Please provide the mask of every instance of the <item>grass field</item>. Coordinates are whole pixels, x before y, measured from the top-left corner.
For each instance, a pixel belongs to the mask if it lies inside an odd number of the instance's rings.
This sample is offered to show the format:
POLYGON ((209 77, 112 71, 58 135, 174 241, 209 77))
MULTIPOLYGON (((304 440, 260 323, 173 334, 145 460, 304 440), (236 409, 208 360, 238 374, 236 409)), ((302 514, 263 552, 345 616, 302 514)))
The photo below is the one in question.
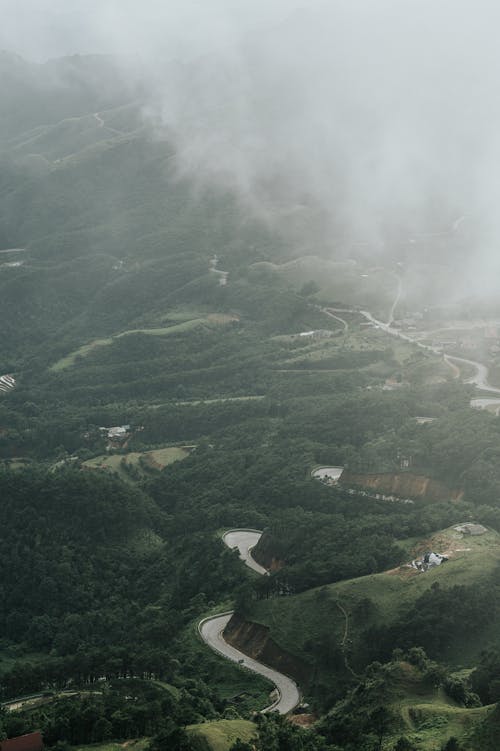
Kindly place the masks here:
POLYGON ((166 317, 164 321, 181 321, 168 326, 132 329, 124 331, 107 338, 96 339, 80 347, 59 360, 48 369, 53 372, 59 372, 75 365, 79 358, 85 358, 97 348, 111 345, 114 341, 127 336, 138 334, 163 337, 182 333, 203 326, 215 326, 226 325, 239 319, 234 316, 217 313, 211 313, 204 316, 185 319, 186 313, 181 313, 176 317, 175 315, 166 317))
POLYGON ((179 446, 172 446, 170 447, 160 448, 145 452, 130 452, 126 454, 107 454, 98 456, 84 462, 82 466, 91 469, 99 469, 118 474, 122 479, 130 480, 131 476, 128 470, 132 468, 138 472, 143 476, 146 474, 147 469, 159 471, 176 461, 182 460, 190 455, 190 448, 179 446))
POLYGON ((210 751, 228 751, 237 739, 247 742, 249 742, 257 736, 256 727, 252 722, 244 720, 221 720, 194 725, 187 726, 187 730, 190 735, 200 736, 205 739, 207 746, 210 751))
MULTIPOLYGON (((459 584, 472 585, 491 575, 500 560, 500 535, 492 530, 481 536, 463 538, 451 528, 434 535, 418 544, 409 553, 408 560, 425 550, 446 553, 451 546, 456 549, 448 562, 423 574, 404 568, 343 581, 285 598, 277 598, 254 602, 250 619, 270 627, 270 635, 280 647, 306 661, 311 660, 307 644, 318 642, 328 634, 340 645, 345 636, 346 620, 339 603, 348 614, 348 638, 351 642, 353 659, 364 649, 363 634, 367 627, 389 625, 410 608, 420 596, 436 582, 443 587, 459 584), (370 601, 374 604, 369 613, 363 611, 361 604, 370 601)), ((481 644, 472 644, 470 655, 450 646, 442 659, 460 667, 477 658, 476 652, 481 649, 481 644)))

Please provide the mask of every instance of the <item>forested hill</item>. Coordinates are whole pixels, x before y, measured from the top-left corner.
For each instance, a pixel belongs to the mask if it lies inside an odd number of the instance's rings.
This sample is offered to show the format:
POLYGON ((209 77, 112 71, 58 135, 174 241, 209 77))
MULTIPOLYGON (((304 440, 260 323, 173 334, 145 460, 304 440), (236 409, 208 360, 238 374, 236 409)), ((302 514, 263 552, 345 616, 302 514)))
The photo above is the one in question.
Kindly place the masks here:
MULTIPOLYGON (((254 213, 236 192, 204 181, 182 160, 175 134, 145 106, 151 96, 140 71, 106 57, 71 57, 37 66, 5 53, 0 59, 0 699, 14 709, 0 709, 0 738, 42 729, 47 747, 62 751, 97 742, 110 751, 131 743, 142 751, 238 751, 296 751, 435 750, 458 734, 465 749, 484 751, 496 728, 500 657, 498 607, 481 616, 496 588, 496 542, 500 526, 499 419, 492 413, 470 409, 473 390, 437 352, 390 335, 360 311, 368 310, 386 320, 400 296, 400 268, 391 256, 385 267, 352 255, 339 234, 328 245, 302 232, 316 209, 306 199, 301 210, 254 213), (256 623, 278 662, 300 660, 303 697, 310 731, 272 717, 254 720, 255 712, 271 704, 271 684, 211 652, 196 630, 202 617, 232 610, 250 634, 256 623), (347 467, 351 476, 413 472, 457 493, 431 499, 394 497, 312 479, 316 468, 347 467), (465 520, 485 525, 484 546, 469 568, 465 542, 458 563, 400 584, 413 557, 465 520), (257 578, 222 541, 224 532, 237 526, 264 531, 255 553, 272 572, 257 578), (35 693, 22 709, 14 699, 35 693), (471 647, 474 618, 482 621, 471 647)), ((280 186, 262 186, 275 199, 280 186)), ((189 84, 189 70, 176 71, 189 84)))

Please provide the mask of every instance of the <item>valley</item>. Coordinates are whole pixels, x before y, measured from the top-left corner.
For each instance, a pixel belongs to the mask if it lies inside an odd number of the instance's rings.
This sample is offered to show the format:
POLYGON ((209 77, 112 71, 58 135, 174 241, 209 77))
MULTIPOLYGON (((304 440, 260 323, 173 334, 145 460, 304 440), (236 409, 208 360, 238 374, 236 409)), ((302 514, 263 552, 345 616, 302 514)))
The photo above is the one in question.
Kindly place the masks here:
MULTIPOLYGON (((323 212, 304 194, 302 210, 289 211, 279 182, 262 185, 269 211, 253 211, 224 180, 207 182, 187 167, 178 137, 149 106, 152 92, 132 75, 124 79, 107 57, 81 55, 41 64, 22 62, 6 53, 0 57, 5 99, 13 104, 0 120, 0 321, 0 525, 6 542, 0 553, 0 740, 42 730, 47 749, 98 751, 129 747, 147 751, 340 751, 438 751, 454 737, 464 751, 494 751, 499 724, 500 678, 500 468, 500 310, 496 301, 440 299, 442 285, 467 239, 467 218, 460 216, 443 233, 412 226, 388 229, 385 245, 369 240, 370 252, 338 223, 322 229, 323 212)), ((199 70, 179 64, 172 72, 193 85, 199 70)), ((196 124, 185 114, 186 133, 196 124)))

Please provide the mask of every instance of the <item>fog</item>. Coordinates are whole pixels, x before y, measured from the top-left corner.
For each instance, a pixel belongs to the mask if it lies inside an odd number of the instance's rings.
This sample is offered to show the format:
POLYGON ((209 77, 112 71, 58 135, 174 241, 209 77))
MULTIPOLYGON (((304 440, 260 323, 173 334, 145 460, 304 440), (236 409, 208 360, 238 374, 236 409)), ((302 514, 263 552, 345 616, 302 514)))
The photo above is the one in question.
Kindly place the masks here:
POLYGON ((491 0, 378 0, 294 3, 275 0, 212 0, 205 2, 103 1, 75 2, 28 0, 16 3, 0 2, 3 17, 0 44, 39 61, 58 54, 106 52, 138 56, 149 81, 151 94, 143 115, 168 132, 179 150, 179 174, 189 174, 201 184, 215 184, 235 190, 248 207, 270 221, 300 224, 306 246, 308 228, 312 244, 331 245, 332 255, 364 248, 363 253, 431 257, 436 253, 457 254, 456 263, 465 270, 463 289, 495 290, 500 269, 500 182, 498 171, 500 152, 500 55, 497 36, 500 8, 491 0))

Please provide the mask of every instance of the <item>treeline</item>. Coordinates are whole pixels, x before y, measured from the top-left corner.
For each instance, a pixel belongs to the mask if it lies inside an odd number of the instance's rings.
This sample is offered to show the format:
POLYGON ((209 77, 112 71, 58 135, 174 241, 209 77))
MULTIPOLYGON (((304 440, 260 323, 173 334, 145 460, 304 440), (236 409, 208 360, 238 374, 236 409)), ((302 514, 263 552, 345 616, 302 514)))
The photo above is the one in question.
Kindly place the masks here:
POLYGON ((195 535, 192 525, 174 523, 169 514, 161 511, 148 496, 136 489, 99 473, 83 473, 79 471, 46 472, 40 471, 0 471, 0 519, 5 541, 0 554, 0 639, 5 646, 17 645, 15 667, 0 667, 0 683, 5 697, 67 681, 92 682, 101 675, 118 676, 149 673, 158 677, 167 672, 170 647, 187 623, 198 616, 208 604, 230 594, 241 583, 242 571, 236 556, 222 546, 220 540, 207 529, 195 535), (24 656, 36 652, 52 656, 33 660, 24 656))
POLYGON ((254 552, 256 559, 269 568, 273 561, 282 568, 255 586, 260 595, 270 596, 281 591, 298 592, 317 586, 386 570, 406 561, 408 553, 397 541, 427 534, 431 518, 436 529, 446 527, 455 522, 461 513, 466 513, 464 506, 460 512, 454 503, 408 505, 356 497, 332 488, 327 488, 330 498, 318 498, 317 507, 306 509, 300 506, 282 511, 278 520, 266 529, 254 552))
MULTIPOLYGON (((359 638, 359 650, 365 663, 371 660, 387 660, 395 647, 405 650, 417 645, 423 648, 432 659, 453 662, 460 644, 468 643, 473 640, 485 639, 500 615, 500 590, 498 582, 499 566, 493 572, 471 585, 459 585, 443 587, 437 581, 426 591, 392 623, 371 626, 363 630, 359 638)), ((478 672, 477 682, 471 684, 484 701, 496 699, 495 688, 490 686, 492 678, 481 678, 478 672)), ((483 660, 483 671, 487 676, 498 670, 497 658, 485 656, 483 660)))
POLYGON ((168 724, 178 728, 207 719, 214 719, 224 712, 225 704, 200 680, 183 680, 176 686, 131 678, 118 681, 102 682, 85 690, 53 699, 48 695, 42 699, 39 707, 5 715, 0 719, 5 733, 10 737, 29 732, 36 728, 42 731, 45 745, 52 747, 61 743, 75 745, 106 742, 113 739, 122 741, 127 739, 155 735, 168 724))

